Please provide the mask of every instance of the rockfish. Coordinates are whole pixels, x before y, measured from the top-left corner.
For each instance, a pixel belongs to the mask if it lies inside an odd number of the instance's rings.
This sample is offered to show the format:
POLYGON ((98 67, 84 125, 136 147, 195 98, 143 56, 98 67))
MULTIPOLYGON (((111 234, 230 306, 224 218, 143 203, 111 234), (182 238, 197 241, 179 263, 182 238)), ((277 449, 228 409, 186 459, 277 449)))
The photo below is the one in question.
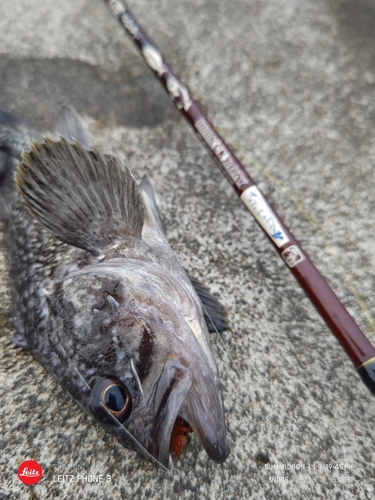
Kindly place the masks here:
POLYGON ((12 340, 17 346, 28 350, 55 378, 79 406, 95 418, 104 429, 115 436, 121 444, 163 468, 173 469, 174 462, 187 443, 189 432, 194 431, 211 459, 222 463, 229 454, 220 381, 210 342, 202 302, 206 302, 213 320, 225 327, 225 319, 220 305, 207 293, 198 287, 199 296, 168 243, 162 225, 152 185, 147 177, 138 185, 127 167, 115 156, 101 153, 88 143, 77 113, 64 107, 57 120, 59 140, 43 139, 32 140, 33 133, 20 121, 0 109, 0 200, 12 294, 12 319, 16 332, 12 340))

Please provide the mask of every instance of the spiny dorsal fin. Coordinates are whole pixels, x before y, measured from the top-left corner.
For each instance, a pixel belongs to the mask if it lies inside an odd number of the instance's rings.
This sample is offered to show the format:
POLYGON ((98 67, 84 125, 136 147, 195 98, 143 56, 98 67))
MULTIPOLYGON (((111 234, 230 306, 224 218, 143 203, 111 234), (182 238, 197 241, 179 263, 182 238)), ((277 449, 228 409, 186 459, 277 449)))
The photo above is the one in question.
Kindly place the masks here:
POLYGON ((101 154, 95 149, 88 151, 77 142, 71 144, 63 138, 57 143, 48 139, 42 144, 34 142, 29 153, 24 153, 15 175, 16 182, 27 206, 48 231, 65 243, 88 250, 95 255, 101 254, 108 245, 123 241, 128 237, 140 238, 144 220, 143 202, 136 183, 129 170, 114 156, 101 154))

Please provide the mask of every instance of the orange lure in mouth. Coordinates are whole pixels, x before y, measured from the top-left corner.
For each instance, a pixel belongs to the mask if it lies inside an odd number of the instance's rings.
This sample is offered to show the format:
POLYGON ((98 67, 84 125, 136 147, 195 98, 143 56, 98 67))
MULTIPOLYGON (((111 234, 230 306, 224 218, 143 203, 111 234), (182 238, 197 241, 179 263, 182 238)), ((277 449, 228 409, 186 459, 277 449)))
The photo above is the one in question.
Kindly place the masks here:
POLYGON ((169 450, 173 458, 178 458, 184 450, 190 440, 189 433, 193 432, 193 431, 189 424, 181 417, 177 416, 172 432, 170 442, 170 446, 169 450))

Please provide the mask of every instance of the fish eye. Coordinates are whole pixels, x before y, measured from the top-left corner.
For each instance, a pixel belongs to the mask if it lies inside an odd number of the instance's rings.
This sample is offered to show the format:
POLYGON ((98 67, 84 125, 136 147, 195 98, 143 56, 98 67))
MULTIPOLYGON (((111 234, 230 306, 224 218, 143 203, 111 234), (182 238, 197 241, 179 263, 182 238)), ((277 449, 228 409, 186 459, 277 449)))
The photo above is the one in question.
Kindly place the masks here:
POLYGON ((91 392, 90 399, 90 408, 93 414, 101 421, 105 422, 108 418, 103 407, 113 415, 118 420, 122 423, 129 417, 132 409, 132 402, 130 393, 125 384, 115 377, 103 377, 97 381, 91 392))

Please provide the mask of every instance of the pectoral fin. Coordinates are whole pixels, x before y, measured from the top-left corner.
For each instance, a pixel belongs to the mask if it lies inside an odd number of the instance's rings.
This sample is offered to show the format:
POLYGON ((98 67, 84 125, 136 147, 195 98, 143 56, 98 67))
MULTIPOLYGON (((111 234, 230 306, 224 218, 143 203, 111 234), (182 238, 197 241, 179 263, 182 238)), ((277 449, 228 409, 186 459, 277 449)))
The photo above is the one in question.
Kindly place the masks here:
POLYGON ((229 329, 227 321, 227 315, 224 306, 206 289, 199 283, 199 281, 189 275, 189 278, 195 290, 201 301, 203 306, 204 318, 206 322, 209 332, 211 333, 216 331, 221 332, 229 329))

